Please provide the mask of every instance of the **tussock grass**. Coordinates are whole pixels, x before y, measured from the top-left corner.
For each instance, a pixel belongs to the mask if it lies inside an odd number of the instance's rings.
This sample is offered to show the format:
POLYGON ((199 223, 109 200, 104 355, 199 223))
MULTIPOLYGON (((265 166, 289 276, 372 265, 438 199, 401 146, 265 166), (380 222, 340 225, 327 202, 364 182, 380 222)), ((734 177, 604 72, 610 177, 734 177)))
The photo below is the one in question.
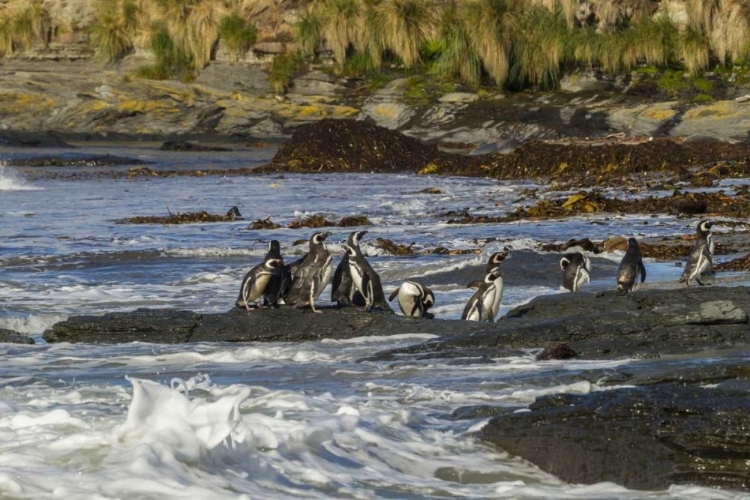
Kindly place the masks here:
POLYGON ((277 94, 282 94, 286 92, 295 74, 299 72, 303 63, 303 58, 298 52, 292 52, 280 55, 275 58, 272 63, 268 73, 268 79, 274 90, 277 94))
POLYGON ((257 40, 257 29, 245 19, 235 12, 223 17, 220 22, 218 32, 220 38, 226 46, 235 61, 238 61, 239 56, 244 55, 257 40))
POLYGON ((98 52, 100 56, 110 62, 116 62, 132 51, 137 21, 138 8, 134 1, 127 0, 104 0, 99 5, 97 10, 96 19, 90 30, 91 42, 98 52))

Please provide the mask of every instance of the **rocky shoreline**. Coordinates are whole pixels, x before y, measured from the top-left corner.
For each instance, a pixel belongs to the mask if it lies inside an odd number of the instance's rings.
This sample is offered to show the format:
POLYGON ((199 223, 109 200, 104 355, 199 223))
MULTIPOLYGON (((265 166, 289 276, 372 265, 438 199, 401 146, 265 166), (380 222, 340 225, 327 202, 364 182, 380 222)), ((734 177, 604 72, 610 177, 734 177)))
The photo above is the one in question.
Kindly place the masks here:
POLYGON ((568 482, 590 484, 609 480, 633 489, 664 489, 673 484, 687 483, 743 490, 750 490, 750 475, 745 464, 750 457, 750 444, 746 432, 750 410, 747 394, 748 369, 742 359, 702 365, 704 356, 721 359, 722 353, 743 353, 750 349, 750 287, 702 287, 665 290, 648 290, 625 295, 614 292, 580 293, 541 297, 512 310, 495 325, 452 320, 414 320, 383 311, 366 313, 355 308, 325 308, 322 314, 286 308, 244 311, 238 308, 223 314, 202 314, 164 309, 72 317, 51 327, 43 336, 47 342, 124 343, 133 341, 163 343, 199 342, 306 341, 353 338, 361 336, 428 333, 438 337, 405 348, 378 353, 366 360, 388 360, 394 364, 441 358, 449 362, 494 363, 493 359, 522 354, 529 349, 546 350, 537 359, 566 359, 571 357, 594 360, 634 358, 650 363, 651 369, 636 374, 623 370, 590 373, 603 390, 609 385, 627 386, 581 395, 560 394, 538 398, 527 410, 510 412, 507 408, 491 406, 464 408, 455 412, 456 419, 490 420, 476 433, 479 438, 505 451, 525 459, 568 482), (695 361, 694 368, 670 369, 669 361, 686 356, 695 361))

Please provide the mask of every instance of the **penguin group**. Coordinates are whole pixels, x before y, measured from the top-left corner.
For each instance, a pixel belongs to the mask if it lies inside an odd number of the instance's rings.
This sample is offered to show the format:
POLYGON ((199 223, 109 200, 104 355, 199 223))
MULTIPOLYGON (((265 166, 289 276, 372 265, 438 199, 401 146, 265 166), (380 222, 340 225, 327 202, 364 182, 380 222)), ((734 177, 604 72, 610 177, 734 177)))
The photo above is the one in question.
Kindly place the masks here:
MULTIPOLYGON (((316 232, 310 238, 308 252, 298 260, 289 264, 284 263, 278 240, 271 241, 263 262, 252 268, 243 278, 235 307, 248 309, 252 306, 256 308, 277 307, 283 304, 297 308, 309 307, 314 313, 322 312, 315 308, 315 303, 332 280, 331 301, 341 307, 356 306, 368 311, 375 309, 390 311, 389 303, 396 299, 400 310, 406 317, 433 319, 435 315, 428 311, 435 305, 435 295, 426 285, 412 280, 405 281, 386 299, 379 276, 368 262, 359 245, 368 231, 353 231, 342 246, 345 252, 334 273, 332 256, 325 244, 330 232, 316 232)), ((491 255, 485 267, 482 279, 468 283, 467 288, 477 289, 466 305, 461 316, 462 320, 495 322, 502 300, 504 283, 500 265, 510 255, 505 250, 491 255)), ((704 220, 698 223, 695 242, 679 282, 690 286, 692 280, 703 286, 701 275, 712 268, 714 244, 711 232, 712 222, 704 220)), ((634 292, 647 278, 641 249, 636 238, 629 238, 627 250, 617 269, 616 286, 620 293, 634 292)), ((562 274, 562 287, 575 293, 591 281, 591 262, 583 252, 571 252, 563 255, 559 263, 562 274)))

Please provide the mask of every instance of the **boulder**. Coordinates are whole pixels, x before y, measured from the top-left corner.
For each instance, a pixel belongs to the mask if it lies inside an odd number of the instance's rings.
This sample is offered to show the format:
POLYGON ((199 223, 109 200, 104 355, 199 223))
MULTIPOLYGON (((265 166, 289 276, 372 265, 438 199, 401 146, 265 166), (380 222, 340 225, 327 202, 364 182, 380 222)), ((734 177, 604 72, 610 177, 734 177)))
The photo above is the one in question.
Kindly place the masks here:
POLYGON ((438 100, 444 103, 470 103, 479 100, 479 95, 475 93, 461 92, 453 92, 441 96, 438 100))
POLYGON ((25 335, 9 330, 0 328, 0 343, 25 344, 33 344, 35 343, 33 339, 25 335))
POLYGON ((236 309, 222 314, 200 314, 188 311, 158 309, 154 310, 144 309, 123 313, 111 313, 100 316, 75 316, 54 325, 43 334, 43 338, 49 343, 64 342, 108 343, 149 342, 165 344, 191 342, 310 341, 324 339, 341 339, 364 336, 416 333, 427 333, 439 335, 481 330, 484 326, 478 323, 473 324, 462 321, 441 321, 419 320, 396 315, 388 311, 373 311, 368 313, 356 308, 321 308, 322 314, 316 314, 310 311, 290 308, 251 310, 236 309))
POLYGON ((654 386, 611 390, 582 395, 561 394, 539 398, 527 411, 502 414, 492 419, 478 434, 481 439, 530 462, 568 482, 589 484, 603 482, 612 482, 634 489, 667 489, 674 484, 686 483, 742 490, 750 490, 750 471, 747 466, 750 455, 750 440, 747 429, 750 401, 747 397, 747 387, 690 387, 668 384, 654 386))
POLYGON ((393 359, 409 354, 421 358, 434 358, 464 356, 502 357, 520 348, 547 348, 566 343, 578 358, 589 359, 636 357, 658 357, 665 354, 681 354, 732 348, 750 345, 750 330, 747 313, 750 308, 750 287, 685 287, 671 290, 649 290, 626 294, 613 291, 594 294, 582 292, 540 297, 512 310, 492 327, 482 331, 447 337, 417 345, 376 354, 373 359, 393 359))

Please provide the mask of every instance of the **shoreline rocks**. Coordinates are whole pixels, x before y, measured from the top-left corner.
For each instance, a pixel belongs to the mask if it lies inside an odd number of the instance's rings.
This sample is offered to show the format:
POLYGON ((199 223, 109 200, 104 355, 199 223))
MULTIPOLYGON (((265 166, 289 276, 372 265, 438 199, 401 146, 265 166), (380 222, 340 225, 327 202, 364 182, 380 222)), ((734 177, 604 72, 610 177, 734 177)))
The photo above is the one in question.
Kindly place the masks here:
MULTIPOLYGON (((634 489, 667 489, 674 484, 694 484, 744 490, 750 489, 750 473, 746 465, 750 457, 750 440, 747 435, 750 407, 746 383, 735 387, 687 387, 670 384, 595 392, 585 395, 560 394, 538 398, 527 411, 501 414, 493 418, 476 434, 479 438, 509 453, 527 460, 567 482, 590 484, 609 481, 634 489)), ((464 412, 475 419, 475 414, 464 412)), ((492 414, 486 408, 484 414, 492 414)))
POLYGON ((32 345, 36 342, 31 338, 23 334, 21 334, 11 330, 0 328, 0 343, 23 344, 32 345))
POLYGON ((420 359, 442 358, 459 356, 502 357, 517 349, 532 348, 546 349, 564 343, 581 359, 654 358, 666 355, 735 348, 739 345, 750 345, 750 327, 747 313, 750 309, 750 287, 711 287, 683 288, 670 290, 646 290, 624 295, 614 291, 592 294, 583 292, 539 297, 512 310, 491 328, 479 332, 447 337, 404 348, 379 353, 368 359, 379 360, 392 360, 407 356, 420 359))

